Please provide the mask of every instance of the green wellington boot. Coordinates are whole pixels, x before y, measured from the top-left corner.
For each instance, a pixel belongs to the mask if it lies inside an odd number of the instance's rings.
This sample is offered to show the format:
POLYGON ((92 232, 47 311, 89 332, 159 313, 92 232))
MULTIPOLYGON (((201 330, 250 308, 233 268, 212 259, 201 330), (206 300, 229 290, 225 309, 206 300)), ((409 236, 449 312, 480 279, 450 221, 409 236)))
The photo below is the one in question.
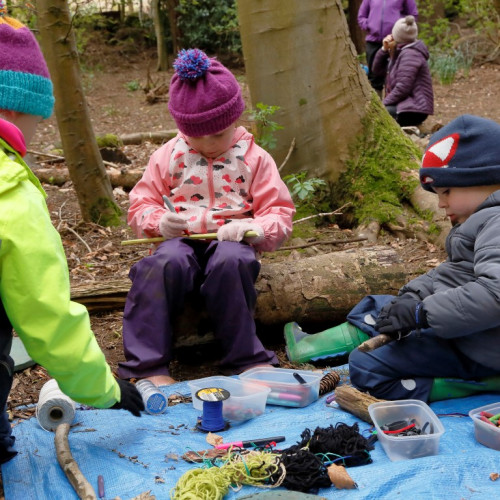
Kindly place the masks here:
POLYGON ((450 378, 435 378, 433 384, 429 398, 429 402, 465 397, 481 393, 490 392, 500 392, 500 376, 492 376, 474 380, 469 380, 450 378))
POLYGON ((290 361, 301 363, 309 361, 341 356, 349 353, 359 345, 370 337, 361 330, 348 322, 343 323, 337 326, 315 334, 308 334, 303 331, 297 323, 294 322, 285 324, 284 333, 286 344, 286 351, 290 361))

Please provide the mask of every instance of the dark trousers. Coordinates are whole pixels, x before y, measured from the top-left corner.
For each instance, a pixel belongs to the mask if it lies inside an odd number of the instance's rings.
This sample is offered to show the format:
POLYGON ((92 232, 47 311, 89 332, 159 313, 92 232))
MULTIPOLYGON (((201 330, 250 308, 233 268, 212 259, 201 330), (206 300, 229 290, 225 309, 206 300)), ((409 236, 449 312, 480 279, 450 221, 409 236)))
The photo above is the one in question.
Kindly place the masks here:
POLYGON ((372 67, 376 52, 382 47, 382 42, 377 42, 367 41, 365 45, 365 52, 368 69, 368 78, 373 88, 380 91, 384 88, 385 76, 377 76, 372 73, 372 67))
POLYGON ((386 108, 391 115, 398 123, 401 127, 410 126, 417 126, 424 122, 428 115, 429 114, 414 112, 407 112, 397 113, 397 106, 393 105, 387 105, 386 108))
MULTIPOLYGON (((449 340, 438 337, 431 329, 426 329, 419 332, 414 332, 409 336, 399 341, 394 341, 371 352, 364 353, 356 349, 349 355, 349 369, 351 383, 358 389, 380 399, 392 400, 409 399, 428 400, 434 379, 438 377, 470 379, 498 375, 498 371, 482 366, 468 358, 455 347, 453 340, 449 340)), ((391 300, 391 296, 386 296, 387 300, 391 300)), ((375 318, 378 313, 372 314, 375 318)))
POLYGON ((173 320, 182 311, 186 297, 196 293, 203 299, 207 311, 213 323, 215 336, 221 344, 223 353, 221 364, 229 372, 238 373, 256 364, 277 364, 278 360, 273 352, 266 350, 256 335, 254 316, 257 295, 254 285, 260 269, 254 249, 245 243, 213 241, 209 243, 181 238, 176 238, 162 243, 153 255, 143 259, 133 266, 130 272, 132 283, 125 306, 123 324, 123 339, 126 362, 120 363, 118 372, 120 377, 127 378, 169 374, 168 366, 172 358, 173 320))
POLYGON ((3 304, 0 299, 0 463, 4 463, 14 457, 17 453, 13 448, 15 440, 7 414, 7 399, 12 386, 14 367, 14 363, 12 359, 9 355, 12 343, 12 327, 4 309, 3 304))

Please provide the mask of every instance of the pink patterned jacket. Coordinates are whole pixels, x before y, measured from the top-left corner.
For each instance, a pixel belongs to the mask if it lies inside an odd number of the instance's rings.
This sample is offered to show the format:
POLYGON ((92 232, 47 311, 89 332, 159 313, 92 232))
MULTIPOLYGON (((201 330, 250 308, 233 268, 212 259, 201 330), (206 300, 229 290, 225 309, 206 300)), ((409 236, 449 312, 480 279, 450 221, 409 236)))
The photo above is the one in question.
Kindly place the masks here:
POLYGON ((178 213, 183 215, 188 223, 188 230, 192 233, 216 232, 219 227, 233 220, 244 221, 262 227, 265 238, 254 245, 258 251, 272 251, 277 249, 291 233, 293 217, 295 210, 289 191, 281 178, 275 163, 271 156, 254 142, 254 136, 243 127, 237 127, 235 131, 231 148, 221 156, 215 159, 206 158, 190 147, 185 136, 181 133, 154 152, 142 177, 130 193, 130 206, 128 214, 128 223, 139 237, 160 237, 159 222, 166 210, 161 195, 167 195, 178 213))

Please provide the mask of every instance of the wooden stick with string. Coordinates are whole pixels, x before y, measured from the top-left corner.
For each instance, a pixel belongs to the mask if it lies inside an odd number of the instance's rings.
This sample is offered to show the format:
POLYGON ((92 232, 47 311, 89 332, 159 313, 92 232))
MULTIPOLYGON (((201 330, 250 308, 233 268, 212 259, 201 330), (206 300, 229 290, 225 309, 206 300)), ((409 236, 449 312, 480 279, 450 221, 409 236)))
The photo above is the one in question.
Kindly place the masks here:
MULTIPOLYGON (((125 240, 121 242, 121 246, 140 244, 144 244, 157 243, 165 241, 165 238, 161 237, 156 237, 152 238, 136 239, 129 240, 125 240)), ((200 240, 212 240, 217 238, 217 233, 201 233, 199 234, 191 234, 188 236, 183 236, 189 239, 200 240)), ((245 233, 245 237, 257 237, 258 233, 255 231, 248 231, 245 233)))

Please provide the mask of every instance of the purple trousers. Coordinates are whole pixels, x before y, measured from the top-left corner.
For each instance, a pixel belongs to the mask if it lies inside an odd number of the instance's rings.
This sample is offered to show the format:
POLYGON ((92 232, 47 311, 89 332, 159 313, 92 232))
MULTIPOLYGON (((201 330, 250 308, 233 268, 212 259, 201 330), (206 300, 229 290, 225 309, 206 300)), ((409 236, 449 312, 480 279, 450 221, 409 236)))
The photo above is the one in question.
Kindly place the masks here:
POLYGON ((190 240, 186 238, 175 238, 161 243, 154 254, 143 259, 132 267, 129 276, 133 282, 124 307, 123 330, 123 339, 126 362, 119 363, 118 375, 122 378, 141 378, 154 375, 169 375, 168 367, 172 357, 173 319, 182 311, 187 294, 199 292, 214 326, 214 335, 221 344, 223 353, 221 367, 235 374, 258 364, 277 364, 278 360, 272 351, 266 350, 257 336, 254 315, 257 294, 254 285, 260 270, 254 249, 246 243, 190 240))

